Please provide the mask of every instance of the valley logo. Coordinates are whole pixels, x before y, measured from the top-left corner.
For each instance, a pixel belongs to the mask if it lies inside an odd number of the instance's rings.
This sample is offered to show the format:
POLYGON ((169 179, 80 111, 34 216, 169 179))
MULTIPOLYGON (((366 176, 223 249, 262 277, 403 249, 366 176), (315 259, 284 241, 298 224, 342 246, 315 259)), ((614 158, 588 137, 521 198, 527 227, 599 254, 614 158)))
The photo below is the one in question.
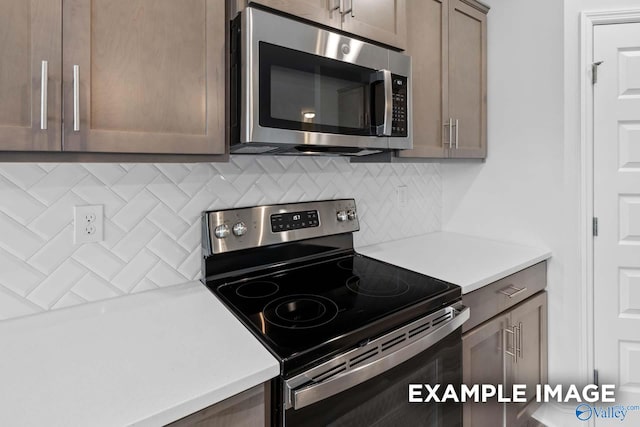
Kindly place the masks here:
POLYGON ((598 407, 583 403, 577 406, 575 411, 577 419, 583 421, 587 421, 593 418, 604 419, 617 419, 620 421, 624 421, 629 411, 640 411, 640 405, 630 405, 628 406, 618 405, 606 407, 598 407))

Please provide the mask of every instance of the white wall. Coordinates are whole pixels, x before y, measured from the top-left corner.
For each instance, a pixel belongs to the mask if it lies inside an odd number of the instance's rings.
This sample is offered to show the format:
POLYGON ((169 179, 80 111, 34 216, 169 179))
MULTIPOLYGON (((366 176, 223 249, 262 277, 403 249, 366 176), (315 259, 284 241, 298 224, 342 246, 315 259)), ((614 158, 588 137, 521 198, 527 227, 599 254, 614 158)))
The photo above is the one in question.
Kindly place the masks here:
POLYGON ((354 236, 356 244, 363 245, 440 230, 441 198, 440 166, 435 164, 387 165, 366 164, 350 165, 347 159, 236 156, 225 164, 0 164, 0 320, 11 318, 180 283, 200 277, 200 215, 203 210, 272 203, 347 197, 356 198, 362 230, 354 236), (105 241, 74 246, 72 220, 73 205, 104 204, 105 220, 105 241), (400 185, 407 185, 409 202, 407 208, 396 208, 395 188, 400 185))
POLYGON ((487 0, 491 8, 488 18, 488 156, 485 163, 448 163, 442 165, 443 187, 443 229, 551 248, 553 253, 548 276, 549 308, 549 381, 560 382, 569 379, 575 381, 579 372, 575 355, 579 341, 573 330, 576 313, 572 311, 573 293, 564 278, 564 266, 567 249, 565 230, 566 203, 563 188, 564 173, 563 120, 563 2, 556 0, 544 0, 533 2, 526 0, 487 0))

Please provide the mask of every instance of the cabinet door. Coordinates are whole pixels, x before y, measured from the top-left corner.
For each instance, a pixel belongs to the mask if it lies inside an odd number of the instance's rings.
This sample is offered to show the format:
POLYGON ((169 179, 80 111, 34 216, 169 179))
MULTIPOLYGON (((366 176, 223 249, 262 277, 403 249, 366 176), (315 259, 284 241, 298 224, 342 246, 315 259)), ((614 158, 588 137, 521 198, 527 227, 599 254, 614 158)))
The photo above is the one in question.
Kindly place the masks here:
POLYGON ((59 151, 61 147, 61 74, 61 22, 62 6, 60 0, 0 0, 0 51, 2 55, 0 62, 0 151, 59 151), (47 71, 43 70, 42 61, 47 61, 47 71), (43 82, 48 89, 42 97, 43 82), (44 111, 47 117, 41 117, 44 111))
POLYGON ((517 328, 515 348, 517 356, 516 362, 513 366, 513 384, 527 384, 527 403, 514 403, 507 406, 507 425, 512 426, 526 425, 530 414, 536 408, 535 393, 535 384, 545 384, 547 380, 547 304, 546 293, 544 292, 517 306, 511 313, 511 325, 517 328))
POLYGON ((267 426, 266 411, 266 402, 267 396, 265 392, 266 389, 264 385, 260 385, 197 412, 170 424, 166 427, 201 427, 252 426, 256 427, 263 426, 267 426))
MULTIPOLYGON (((506 372, 511 369, 511 357, 505 353, 505 339, 510 351, 514 341, 505 331, 508 325, 509 315, 499 316, 463 335, 463 383, 469 386, 476 384, 506 384, 506 372)), ((468 427, 493 427, 503 425, 503 418, 504 404, 492 400, 485 403, 464 403, 463 408, 463 426, 468 427)))
POLYGON ((457 126, 454 131, 455 149, 450 152, 450 157, 463 158, 482 158, 486 157, 486 29, 486 14, 460 0, 451 0, 449 22, 449 115, 457 126))
POLYGON ((223 153, 225 145, 225 10, 217 0, 64 0, 63 41, 64 151, 88 152, 215 154, 223 153))
POLYGON ((341 0, 257 0, 256 2, 271 8, 302 18, 328 26, 341 29, 341 16, 339 11, 339 7, 341 0))
POLYGON ((443 117, 443 111, 448 111, 447 96, 447 38, 448 6, 449 0, 423 0, 421 1, 410 1, 407 5, 407 52, 412 58, 412 129, 413 149, 399 151, 399 157, 422 157, 441 158, 446 156, 445 140, 449 134, 449 130, 444 128, 443 117))
POLYGON ((342 0, 344 5, 344 19, 342 25, 342 29, 353 34, 405 50, 406 40, 407 17, 406 12, 406 0, 342 0))

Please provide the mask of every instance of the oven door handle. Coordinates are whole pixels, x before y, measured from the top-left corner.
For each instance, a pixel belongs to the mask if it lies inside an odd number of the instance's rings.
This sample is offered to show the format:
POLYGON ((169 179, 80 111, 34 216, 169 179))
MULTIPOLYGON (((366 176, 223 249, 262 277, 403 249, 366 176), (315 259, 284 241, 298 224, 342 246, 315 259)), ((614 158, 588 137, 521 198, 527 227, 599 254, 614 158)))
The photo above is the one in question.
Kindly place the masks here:
POLYGON ((399 365, 424 351, 441 340, 461 326, 470 316, 470 309, 459 303, 450 307, 455 313, 453 318, 446 322, 442 323, 434 330, 423 337, 385 356, 357 368, 323 381, 299 388, 291 391, 291 406, 296 410, 313 404, 356 386, 399 365))

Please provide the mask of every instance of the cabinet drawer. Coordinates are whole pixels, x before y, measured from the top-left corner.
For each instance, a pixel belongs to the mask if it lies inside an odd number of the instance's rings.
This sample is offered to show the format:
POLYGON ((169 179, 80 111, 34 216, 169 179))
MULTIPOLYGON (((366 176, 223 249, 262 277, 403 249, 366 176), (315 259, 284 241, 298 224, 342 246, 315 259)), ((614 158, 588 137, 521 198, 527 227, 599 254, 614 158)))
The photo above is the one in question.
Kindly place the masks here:
POLYGON ((463 303, 471 309, 471 317, 463 326, 463 332, 467 331, 509 308, 523 301, 532 295, 542 290, 546 287, 546 260, 499 280, 472 292, 462 296, 463 303))

